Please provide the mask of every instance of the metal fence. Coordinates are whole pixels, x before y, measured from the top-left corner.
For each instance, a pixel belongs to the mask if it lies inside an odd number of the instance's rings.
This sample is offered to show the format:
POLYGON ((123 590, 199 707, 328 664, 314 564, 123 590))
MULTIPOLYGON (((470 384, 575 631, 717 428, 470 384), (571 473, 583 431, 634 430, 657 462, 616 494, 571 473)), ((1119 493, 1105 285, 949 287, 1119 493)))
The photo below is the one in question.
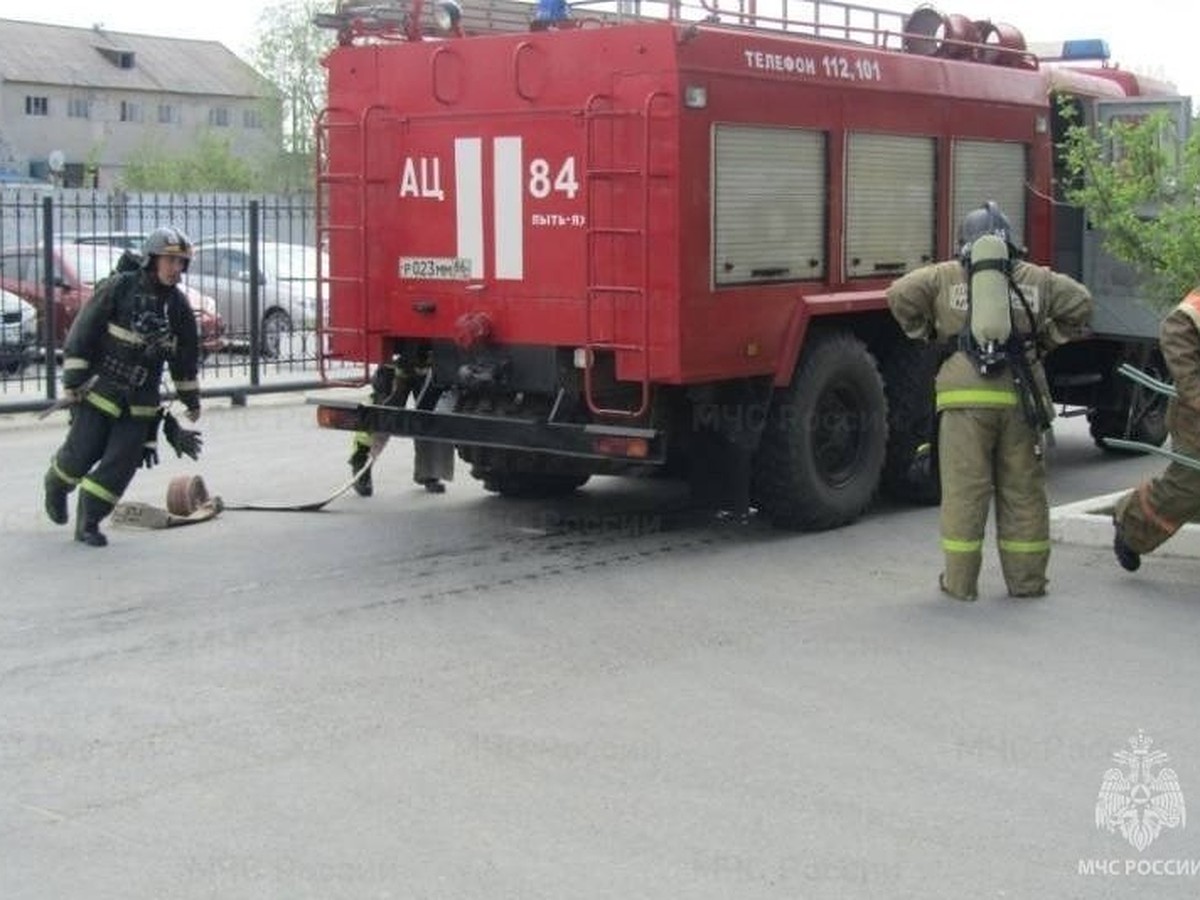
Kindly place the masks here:
POLYGON ((139 250, 146 235, 158 226, 171 225, 186 231, 195 251, 183 285, 200 327, 204 356, 201 372, 202 394, 231 397, 238 403, 246 394, 308 388, 318 385, 318 264, 313 199, 311 195, 252 196, 236 194, 167 194, 21 187, 0 189, 0 404, 0 413, 38 410, 58 396, 62 340, 79 308, 90 299, 94 283, 111 272, 125 249, 139 250))

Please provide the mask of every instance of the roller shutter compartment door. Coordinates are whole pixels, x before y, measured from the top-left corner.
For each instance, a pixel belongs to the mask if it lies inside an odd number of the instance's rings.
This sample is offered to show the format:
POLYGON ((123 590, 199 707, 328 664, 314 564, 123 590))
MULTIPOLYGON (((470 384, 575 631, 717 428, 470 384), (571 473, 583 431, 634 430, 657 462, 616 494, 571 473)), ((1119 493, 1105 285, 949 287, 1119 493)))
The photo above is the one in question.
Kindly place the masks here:
POLYGON ((953 218, 951 224, 955 231, 965 215, 990 200, 995 201, 1008 218, 1012 229, 1012 241, 1019 246, 1025 246, 1025 206, 1027 171, 1027 150, 1024 144, 1011 142, 956 140, 953 145, 953 173, 952 190, 953 218))
POLYGON ((824 277, 826 266, 825 249, 827 176, 825 135, 820 132, 792 129, 724 125, 715 127, 713 154, 713 284, 726 285, 818 279, 824 277))
POLYGON ((893 277, 932 261, 935 253, 936 168, 935 143, 933 138, 861 133, 850 133, 847 142, 846 250, 846 272, 848 277, 893 277))

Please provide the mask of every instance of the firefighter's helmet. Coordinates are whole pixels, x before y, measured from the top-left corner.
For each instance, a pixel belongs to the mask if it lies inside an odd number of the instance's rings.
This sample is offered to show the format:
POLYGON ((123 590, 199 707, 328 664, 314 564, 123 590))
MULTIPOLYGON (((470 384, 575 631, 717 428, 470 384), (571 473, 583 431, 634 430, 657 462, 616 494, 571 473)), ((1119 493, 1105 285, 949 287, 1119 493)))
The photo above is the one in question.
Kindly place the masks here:
POLYGON ((965 259, 969 259, 971 247, 977 239, 985 235, 995 235, 1003 239, 1010 248, 1010 252, 1019 250, 1013 239, 1011 224, 1005 214, 994 201, 989 201, 968 213, 960 222, 957 235, 960 254, 965 259))
POLYGON ((186 235, 179 229, 172 227, 160 227, 149 234, 146 239, 143 250, 143 266, 148 268, 152 266, 154 257, 159 256, 165 256, 181 258, 184 262, 184 271, 187 270, 192 254, 192 246, 186 235))

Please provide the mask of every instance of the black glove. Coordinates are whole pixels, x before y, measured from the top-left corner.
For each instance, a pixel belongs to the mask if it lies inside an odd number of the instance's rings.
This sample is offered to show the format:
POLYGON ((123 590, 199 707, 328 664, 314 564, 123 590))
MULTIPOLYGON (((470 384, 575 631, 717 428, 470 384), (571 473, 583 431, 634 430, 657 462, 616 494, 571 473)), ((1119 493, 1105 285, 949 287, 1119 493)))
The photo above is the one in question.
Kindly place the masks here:
POLYGON ((90 376, 90 368, 71 368, 69 369, 64 369, 62 375, 62 384, 65 391, 77 391, 84 387, 90 376))
POLYGON ((178 457, 187 456, 194 460, 198 459, 202 446, 201 432, 182 428, 175 417, 168 412, 164 417, 163 431, 167 441, 175 451, 178 457))
POLYGON ((187 418, 193 422, 199 418, 201 407, 200 395, 198 390, 187 390, 178 392, 179 400, 183 403, 187 410, 187 418))
POLYGON ((157 449, 157 445, 148 443, 143 445, 141 466, 145 468, 149 469, 158 464, 159 460, 157 449))

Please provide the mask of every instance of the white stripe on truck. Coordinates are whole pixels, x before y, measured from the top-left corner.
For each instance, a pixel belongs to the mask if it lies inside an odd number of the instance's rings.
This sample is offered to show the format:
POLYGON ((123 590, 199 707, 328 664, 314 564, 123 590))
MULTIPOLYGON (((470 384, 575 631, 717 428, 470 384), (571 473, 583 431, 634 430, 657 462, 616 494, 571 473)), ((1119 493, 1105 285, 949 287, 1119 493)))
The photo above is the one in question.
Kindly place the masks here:
POLYGON ((509 136, 493 138, 495 199, 494 208, 494 227, 496 264, 495 275, 497 279, 519 280, 523 279, 523 237, 524 233, 523 212, 523 200, 524 186, 522 156, 522 138, 509 136))
POLYGON ((484 277, 482 155, 481 138, 456 138, 454 143, 455 161, 455 189, 457 224, 457 257, 470 260, 470 278, 480 278, 484 277))

